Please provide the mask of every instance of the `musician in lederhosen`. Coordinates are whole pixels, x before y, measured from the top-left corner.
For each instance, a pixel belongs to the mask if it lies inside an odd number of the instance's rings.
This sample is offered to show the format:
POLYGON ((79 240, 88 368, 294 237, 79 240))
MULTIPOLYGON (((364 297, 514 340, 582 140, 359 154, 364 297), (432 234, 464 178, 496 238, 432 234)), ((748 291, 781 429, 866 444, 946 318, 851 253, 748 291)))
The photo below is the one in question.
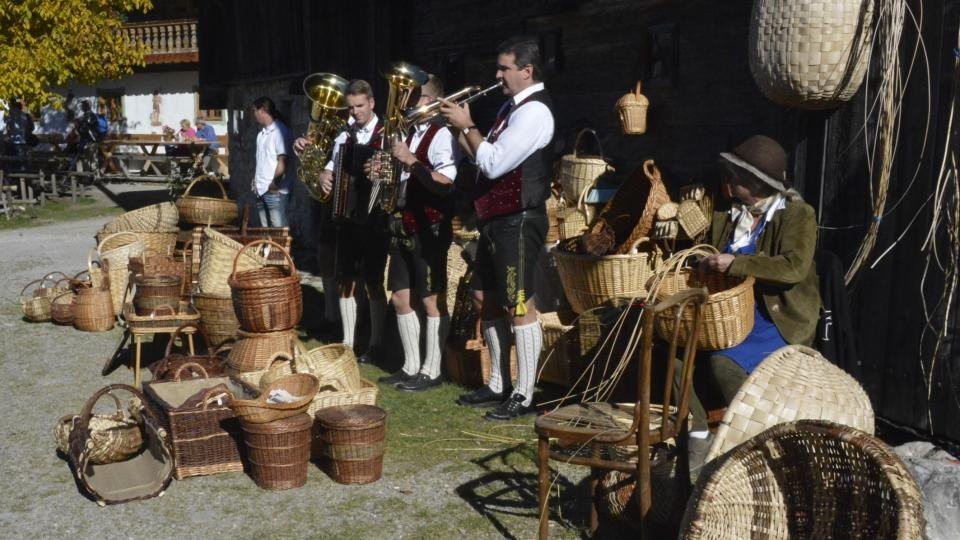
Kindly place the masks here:
POLYGON ((532 295, 535 267, 545 239, 548 224, 545 202, 549 197, 553 159, 554 120, 551 100, 541 80, 541 57, 537 40, 519 36, 506 41, 498 48, 496 77, 503 83, 504 94, 510 97, 501 109, 493 127, 486 138, 474 125, 468 105, 444 104, 441 111, 450 125, 461 131, 460 143, 475 162, 480 174, 473 197, 479 222, 480 240, 475 265, 475 288, 483 292, 481 315, 483 332, 492 360, 491 376, 488 385, 474 392, 460 396, 459 404, 471 406, 497 406, 486 414, 487 419, 504 420, 530 413, 538 361, 542 347, 542 333, 532 295), (517 385, 511 394, 509 372, 511 325, 516 342, 519 369, 517 385))
POLYGON ((357 357, 361 363, 374 361, 379 353, 386 308, 386 297, 384 289, 384 276, 390 240, 387 214, 377 207, 366 213, 370 190, 369 183, 363 171, 363 165, 375 149, 380 149, 382 124, 374 110, 375 102, 372 88, 368 82, 358 79, 350 82, 346 89, 346 100, 350 116, 349 128, 335 139, 332 158, 321 175, 321 189, 326 193, 331 193, 334 187, 334 165, 340 163, 345 174, 353 179, 355 202, 351 215, 342 219, 336 229, 335 270, 340 299, 339 303, 344 343, 354 348, 357 313, 357 305, 354 294, 357 282, 361 279, 366 287, 370 317, 370 336, 367 351, 357 357))
MULTIPOLYGON (((405 140, 393 145, 392 154, 405 168, 400 177, 402 195, 391 223, 392 236, 388 288, 393 291, 391 299, 396 311, 400 337, 404 351, 404 364, 397 373, 381 378, 380 382, 389 384, 398 383, 397 388, 408 391, 421 391, 440 385, 441 359, 440 333, 443 319, 448 316, 444 295, 447 283, 446 268, 447 253, 452 239, 451 214, 447 197, 457 173, 457 164, 462 154, 451 130, 435 119, 417 124, 405 140), (420 350, 420 320, 415 306, 418 301, 422 303, 426 316, 426 346, 422 365, 420 350)), ((442 82, 431 74, 421 89, 417 107, 428 105, 443 95, 442 82)))

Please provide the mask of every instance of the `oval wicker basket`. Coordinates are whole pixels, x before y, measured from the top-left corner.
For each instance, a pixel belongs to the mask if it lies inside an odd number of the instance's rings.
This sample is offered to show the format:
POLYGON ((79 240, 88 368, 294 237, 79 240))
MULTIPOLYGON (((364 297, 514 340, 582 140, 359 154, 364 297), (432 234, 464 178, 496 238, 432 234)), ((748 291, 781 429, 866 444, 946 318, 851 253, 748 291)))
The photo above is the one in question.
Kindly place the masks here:
POLYGON ((663 255, 657 246, 644 237, 635 242, 631 254, 596 256, 555 250, 557 269, 564 291, 573 311, 580 313, 618 299, 631 299, 645 296, 647 292, 646 284, 663 262, 663 255), (641 244, 649 244, 649 249, 645 251, 636 251, 641 244))
POLYGON ((93 332, 107 331, 113 328, 115 319, 109 287, 100 287, 90 286, 77 289, 77 294, 74 304, 74 327, 79 330, 93 332))
POLYGON ((266 423, 286 418, 306 412, 321 386, 318 380, 314 375, 303 373, 293 373, 279 378, 263 388, 261 394, 256 399, 250 400, 231 399, 228 404, 243 423, 266 423), (290 402, 271 403, 267 401, 274 390, 284 390, 296 399, 290 402))
POLYGON ((50 321, 52 317, 51 309, 52 301, 61 293, 68 290, 67 282, 62 279, 58 281, 52 281, 56 274, 60 272, 54 272, 39 279, 27 283, 20 292, 19 299, 21 311, 26 319, 33 322, 43 322, 50 321), (31 286, 36 286, 28 296, 24 295, 31 286), (50 287, 45 286, 46 283, 53 283, 50 287))
MULTIPOLYGON (((202 293, 222 297, 231 295, 231 290, 228 282, 235 261, 244 245, 211 228, 207 227, 203 229, 200 264, 197 277, 197 288, 202 293)), ((255 253, 243 253, 237 265, 237 270, 247 270, 259 268, 266 265, 266 259, 255 253)))
POLYGON ((578 135, 573 148, 573 154, 562 155, 560 169, 560 182, 563 196, 569 200, 576 200, 584 189, 594 184, 600 176, 609 172, 614 172, 615 168, 604 160, 602 148, 599 138, 593 129, 583 129, 578 135), (583 135, 588 133, 593 136, 595 140, 600 153, 599 157, 593 156, 579 155, 579 148, 583 135))
POLYGON ((336 390, 351 392, 360 390, 362 386, 357 360, 351 348, 343 344, 331 344, 318 347, 309 351, 304 350, 302 344, 296 343, 294 347, 294 353, 289 361, 274 362, 260 380, 260 387, 263 388, 282 377, 292 373, 309 373, 317 377, 323 387, 331 387, 336 390))
MULTIPOLYGON (((661 301, 678 292, 695 287, 706 287, 710 294, 704 304, 704 323, 698 339, 698 348, 702 350, 718 350, 732 347, 742 342, 753 328, 754 320, 754 278, 750 276, 742 279, 734 278, 715 272, 709 272, 701 276, 698 270, 687 268, 667 273, 663 278, 657 293, 657 300, 661 301)), ((668 340, 672 334, 676 324, 677 308, 668 308, 658 315, 655 325, 658 335, 668 340)), ((680 316, 679 344, 685 345, 692 325, 693 307, 687 307, 680 316)))
POLYGON ((616 104, 616 108, 621 127, 623 134, 644 134, 647 129, 647 112, 649 105, 649 101, 641 92, 641 82, 637 81, 634 92, 628 92, 619 99, 616 104))
POLYGON ((173 202, 162 202, 126 212, 106 224, 101 232, 108 234, 124 231, 140 232, 156 230, 167 230, 176 227, 179 221, 179 213, 173 202))
POLYGON ((298 273, 291 257, 279 244, 268 240, 260 240, 249 243, 238 252, 234 260, 233 271, 228 281, 233 295, 234 305, 241 328, 253 332, 270 332, 291 329, 301 321, 303 308, 301 287, 298 273), (244 253, 258 246, 270 246, 283 252, 289 264, 286 268, 274 266, 251 270, 238 270, 238 265, 244 253))
POLYGON ((842 0, 810 2, 774 0, 755 0, 749 31, 748 60, 751 73, 761 92, 772 101, 782 105, 812 110, 833 108, 850 99, 860 87, 869 66, 873 34, 874 2, 859 0, 842 0))
MULTIPOLYGON (((109 415, 95 414, 90 417, 89 425, 91 446, 88 453, 90 462, 97 464, 113 463, 129 459, 138 453, 143 444, 143 436, 140 422, 124 413, 119 400, 113 393, 106 393, 115 401, 116 413, 109 415)), ((60 418, 54 429, 54 436, 58 449, 65 454, 69 454, 69 435, 80 415, 67 415, 60 418)))
POLYGON ((192 180, 176 204, 181 218, 185 223, 200 225, 227 225, 233 223, 238 217, 238 209, 236 201, 230 199, 222 183, 215 177, 211 175, 201 175, 192 180), (192 195, 191 193, 195 185, 202 181, 216 183, 222 195, 220 198, 192 195))
MULTIPOLYGON (((262 333, 254 333, 238 330, 239 339, 233 345, 227 358, 227 367, 237 372, 264 372, 268 369, 278 353, 282 353, 288 357, 292 357, 294 353, 294 344, 298 342, 296 330, 290 330, 262 333)), ((259 377, 254 385, 259 387, 259 377)))

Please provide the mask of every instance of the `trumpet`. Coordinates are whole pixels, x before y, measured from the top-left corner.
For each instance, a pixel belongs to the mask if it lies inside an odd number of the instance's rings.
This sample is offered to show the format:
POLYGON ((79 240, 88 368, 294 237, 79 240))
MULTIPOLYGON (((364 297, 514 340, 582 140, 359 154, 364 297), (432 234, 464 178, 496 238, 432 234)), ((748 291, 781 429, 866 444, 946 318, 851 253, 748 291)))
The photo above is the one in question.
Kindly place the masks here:
MULTIPOLYGON (((442 105, 442 101, 438 100, 423 106, 404 110, 403 117, 403 123, 406 128, 432 119, 439 115, 440 109, 442 105)), ((483 90, 478 86, 468 86, 458 91, 443 98, 443 100, 455 103, 459 105, 470 103, 502 87, 502 82, 498 81, 497 83, 483 90)))

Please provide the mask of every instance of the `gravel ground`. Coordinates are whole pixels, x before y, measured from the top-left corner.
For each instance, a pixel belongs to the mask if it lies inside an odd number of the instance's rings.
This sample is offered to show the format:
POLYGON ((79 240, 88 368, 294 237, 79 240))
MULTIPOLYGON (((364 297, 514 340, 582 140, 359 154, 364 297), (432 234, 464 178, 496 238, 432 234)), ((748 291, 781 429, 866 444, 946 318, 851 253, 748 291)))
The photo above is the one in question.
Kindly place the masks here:
MULTIPOLYGON (((195 538, 221 533, 242 538, 270 536, 283 537, 468 537, 472 538, 533 537, 536 530, 536 475, 532 463, 520 472, 495 459, 480 460, 454 455, 424 456, 423 467, 414 473, 396 471, 387 457, 382 481, 364 486, 342 486, 334 483, 315 466, 311 466, 305 488, 275 493, 259 489, 245 474, 235 473, 174 481, 162 498, 102 508, 79 494, 68 465, 56 452, 51 430, 60 415, 79 412, 87 397, 108 382, 132 382, 132 372, 123 366, 104 378, 99 372, 122 338, 120 328, 105 333, 85 333, 47 323, 33 324, 22 321, 17 302, 20 289, 29 281, 55 269, 75 273, 83 267, 94 234, 105 219, 91 219, 1 232, 0 289, 0 395, 2 399, 0 458, 0 530, 20 536, 52 538, 121 537, 131 539, 158 535, 195 538)), ((553 537, 575 537, 584 523, 587 500, 571 501, 577 508, 573 525, 551 525, 553 537)), ((582 472, 567 475, 582 478, 582 472)))

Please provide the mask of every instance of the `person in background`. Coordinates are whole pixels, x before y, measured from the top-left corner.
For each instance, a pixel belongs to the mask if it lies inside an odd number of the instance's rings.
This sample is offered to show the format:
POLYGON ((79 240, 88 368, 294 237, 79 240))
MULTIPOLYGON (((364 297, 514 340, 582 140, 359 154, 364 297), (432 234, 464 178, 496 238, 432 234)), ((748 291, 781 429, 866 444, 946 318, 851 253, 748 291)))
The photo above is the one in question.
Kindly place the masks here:
POLYGON ((255 208, 259 215, 261 226, 268 227, 288 227, 287 207, 289 203, 289 184, 287 172, 287 157, 290 153, 289 148, 289 131, 278 118, 279 114, 273 101, 267 97, 260 97, 254 101, 253 109, 254 117, 261 128, 257 136, 256 151, 256 165, 254 177, 251 183, 251 189, 255 198, 255 208))
POLYGON ((182 141, 188 141, 194 139, 196 136, 196 130, 191 127, 190 121, 186 119, 182 119, 180 122, 180 129, 178 135, 178 139, 182 141))
MULTIPOLYGON (((730 201, 729 208, 718 208, 713 215, 709 242, 721 252, 701 259, 699 267, 702 272, 719 272, 735 278, 753 277, 755 302, 754 325, 744 342, 731 348, 714 351, 698 362, 699 381, 717 388, 726 403, 730 402, 750 373, 770 354, 788 344, 810 345, 814 337, 821 303, 814 253, 817 241, 817 226, 815 212, 791 186, 787 178, 787 155, 783 148, 771 138, 757 134, 728 152, 720 153, 719 163, 724 193, 730 201)), ((695 391, 691 397, 692 423, 689 442, 691 474, 697 474, 712 443, 707 427, 706 412, 695 391)))
POLYGON ((211 142, 207 149, 206 153, 216 153, 220 146, 218 140, 217 135, 213 127, 207 123, 205 116, 198 116, 195 121, 197 126, 194 139, 202 141, 211 142))

